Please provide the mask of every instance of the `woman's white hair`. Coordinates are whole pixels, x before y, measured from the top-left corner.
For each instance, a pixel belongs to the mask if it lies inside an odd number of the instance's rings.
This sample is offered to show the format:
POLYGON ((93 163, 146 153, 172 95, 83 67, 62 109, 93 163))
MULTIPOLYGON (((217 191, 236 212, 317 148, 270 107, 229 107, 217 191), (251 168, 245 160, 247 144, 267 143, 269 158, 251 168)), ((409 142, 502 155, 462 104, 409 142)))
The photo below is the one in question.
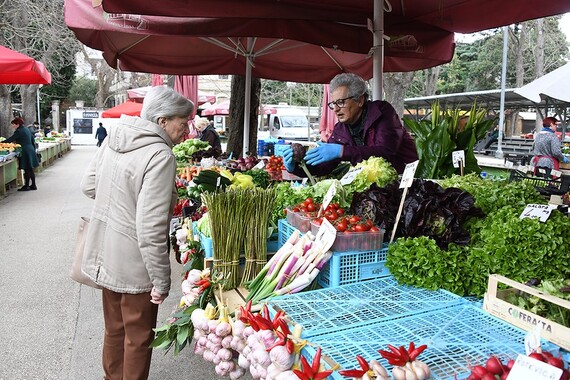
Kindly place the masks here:
POLYGON ((141 112, 141 118, 158 124, 159 118, 163 117, 169 119, 175 117, 189 117, 194 110, 194 103, 171 88, 164 86, 157 86, 150 89, 145 96, 141 112))

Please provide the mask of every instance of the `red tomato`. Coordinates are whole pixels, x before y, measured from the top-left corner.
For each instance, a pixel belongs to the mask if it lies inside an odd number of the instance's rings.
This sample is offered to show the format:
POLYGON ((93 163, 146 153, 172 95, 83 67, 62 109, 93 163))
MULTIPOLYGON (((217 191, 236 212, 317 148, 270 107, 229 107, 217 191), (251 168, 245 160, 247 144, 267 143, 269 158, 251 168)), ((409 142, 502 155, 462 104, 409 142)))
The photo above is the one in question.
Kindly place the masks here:
POLYGON ((356 224, 354 227, 354 231, 357 232, 365 232, 366 230, 366 226, 361 224, 356 224))
POLYGON ((300 208, 298 207, 294 207, 293 210, 293 212, 299 212, 300 210, 300 208))
POLYGON ((307 209, 307 211, 311 212, 315 211, 315 205, 312 203, 308 203, 306 207, 307 209))
POLYGON ((322 224, 322 219, 320 218, 316 218, 318 219, 313 220, 313 223, 319 226, 322 224))
POLYGON ((367 226, 372 227, 374 224, 372 220, 371 219, 367 219, 366 222, 365 222, 367 226))
POLYGON ((354 224, 359 222, 362 219, 358 216, 356 215, 352 215, 354 216, 350 217, 349 222, 350 223, 354 224))
POLYGON ((336 211, 339 216, 343 216, 345 213, 344 209, 340 208, 338 209, 336 210, 338 211, 336 211))
POLYGON ((312 198, 306 198, 305 202, 308 203, 314 203, 312 198))
POLYGON ((346 222, 344 221, 342 221, 336 225, 337 232, 338 231, 343 232, 347 230, 348 226, 346 222))
POLYGON ((301 206, 300 208, 299 206, 299 211, 303 213, 307 212, 307 208, 305 206, 301 206))
POLYGON ((377 227, 375 226, 371 226, 373 227, 370 227, 369 231, 372 232, 378 232, 381 230, 377 227))

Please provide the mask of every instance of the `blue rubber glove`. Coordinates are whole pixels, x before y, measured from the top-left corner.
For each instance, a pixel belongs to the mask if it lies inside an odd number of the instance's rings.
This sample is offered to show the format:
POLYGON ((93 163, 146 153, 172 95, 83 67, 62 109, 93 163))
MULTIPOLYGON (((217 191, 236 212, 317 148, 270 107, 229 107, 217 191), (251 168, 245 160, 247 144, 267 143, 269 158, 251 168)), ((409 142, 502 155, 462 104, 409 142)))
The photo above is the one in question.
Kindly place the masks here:
POLYGON ((292 147, 288 147, 283 154, 283 162, 285 167, 288 172, 290 172, 294 171, 295 167, 295 163, 293 161, 293 152, 291 148, 292 147))
POLYGON ((305 160, 307 164, 312 165, 316 165, 336 159, 341 157, 342 148, 343 146, 339 144, 325 143, 318 143, 317 147, 309 150, 305 156, 305 160))
POLYGON ((567 163, 570 162, 569 158, 566 156, 564 156, 563 163, 567 163))

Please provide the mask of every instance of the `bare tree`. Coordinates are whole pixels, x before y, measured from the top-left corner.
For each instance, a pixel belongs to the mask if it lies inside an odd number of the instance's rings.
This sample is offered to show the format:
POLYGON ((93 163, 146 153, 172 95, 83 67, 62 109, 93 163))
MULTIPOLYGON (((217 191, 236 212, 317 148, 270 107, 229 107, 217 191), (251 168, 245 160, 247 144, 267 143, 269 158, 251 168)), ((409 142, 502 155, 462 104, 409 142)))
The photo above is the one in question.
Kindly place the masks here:
POLYGON ((392 104, 392 105, 400 117, 402 117, 404 109, 404 100, 406 91, 411 84, 414 76, 414 72, 397 72, 393 73, 384 73, 384 86, 385 100, 392 104))
MULTIPOLYGON (((5 45, 44 63, 52 76, 52 84, 60 83, 62 77, 60 73, 61 68, 66 67, 73 63, 75 54, 78 50, 79 44, 71 32, 63 22, 63 0, 23 0, 16 2, 4 1, 0 3, 0 41, 5 45)), ((22 102, 22 112, 25 120, 30 123, 35 120, 39 120, 36 109, 36 104, 38 85, 20 85, 19 89, 22 102)), ((4 87, 0 92, 0 112, 3 118, 10 104, 9 90, 4 87)), ((1 135, 11 134, 2 122, 1 135)))
MULTIPOLYGON (((227 147, 227 153, 232 152, 235 158, 240 157, 243 151, 244 121, 245 85, 245 76, 232 75, 232 94, 230 102, 229 117, 229 133, 227 147)), ((259 78, 252 78, 251 83, 249 136, 249 150, 246 154, 252 153, 256 156, 257 146, 257 111, 259 107, 259 103, 261 86, 261 82, 259 78)))
POLYGON ((117 71, 109 66, 103 59, 98 57, 96 58, 92 57, 86 47, 82 44, 81 48, 81 52, 85 62, 89 64, 92 73, 96 76, 97 82, 97 92, 95 95, 95 106, 99 108, 104 108, 107 100, 111 95, 110 89, 116 77, 117 71))

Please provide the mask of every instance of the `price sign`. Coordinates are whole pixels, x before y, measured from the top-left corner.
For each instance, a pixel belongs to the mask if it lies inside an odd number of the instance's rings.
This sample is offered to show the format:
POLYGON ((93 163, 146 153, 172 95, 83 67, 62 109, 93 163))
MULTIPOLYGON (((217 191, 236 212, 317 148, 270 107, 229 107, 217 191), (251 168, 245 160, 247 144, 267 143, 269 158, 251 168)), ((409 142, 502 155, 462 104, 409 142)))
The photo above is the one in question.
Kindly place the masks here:
POLYGON ((417 161, 407 164, 403 173, 399 188, 408 188, 412 185, 415 173, 416 170, 419 162, 419 160, 418 159, 417 161))
POLYGON ((218 177, 216 183, 216 187, 219 187, 221 184, 221 177, 222 176, 218 177))
POLYGON ((520 219, 529 218, 534 219, 538 218, 542 222, 546 222, 548 219, 553 209, 550 205, 532 204, 528 204, 520 215, 520 219))
POLYGON ((524 339, 525 351, 528 357, 529 353, 538 352, 541 348, 541 330, 542 328, 538 323, 535 328, 527 332, 524 339))
POLYGON ((323 199, 322 205, 320 210, 319 211, 319 217, 320 215, 321 211, 326 209, 333 199, 336 194, 336 186, 334 182, 333 182, 329 188, 323 199))
POLYGON ((302 185, 306 185, 306 184, 308 180, 309 179, 305 177, 305 178, 302 179, 301 182, 302 185))
POLYGON ((265 161, 261 160, 254 166, 254 169, 263 169, 265 166, 264 162, 265 161))
POLYGON ((323 221, 319 229, 315 238, 315 242, 317 242, 323 247, 322 251, 327 252, 334 243, 336 236, 337 231, 335 227, 325 218, 323 218, 323 221))
POLYGON ((463 150, 458 150, 460 151, 453 151, 452 154, 452 160, 454 168, 458 168, 461 166, 465 167, 465 154, 463 150))
POLYGON ((551 169, 551 175, 558 178, 562 176, 562 172, 558 170, 553 169, 552 171, 551 169))
POLYGON ((508 161, 508 159, 505 163, 505 167, 508 168, 513 168, 514 164, 512 161, 508 161))
POLYGON ((559 380, 562 375, 562 369, 553 366, 525 355, 519 354, 513 366, 508 375, 507 380, 559 380))
POLYGON ((347 185, 353 182, 353 181, 356 177, 363 169, 363 167, 359 167, 357 168, 352 168, 341 178, 340 183, 343 185, 347 185))

